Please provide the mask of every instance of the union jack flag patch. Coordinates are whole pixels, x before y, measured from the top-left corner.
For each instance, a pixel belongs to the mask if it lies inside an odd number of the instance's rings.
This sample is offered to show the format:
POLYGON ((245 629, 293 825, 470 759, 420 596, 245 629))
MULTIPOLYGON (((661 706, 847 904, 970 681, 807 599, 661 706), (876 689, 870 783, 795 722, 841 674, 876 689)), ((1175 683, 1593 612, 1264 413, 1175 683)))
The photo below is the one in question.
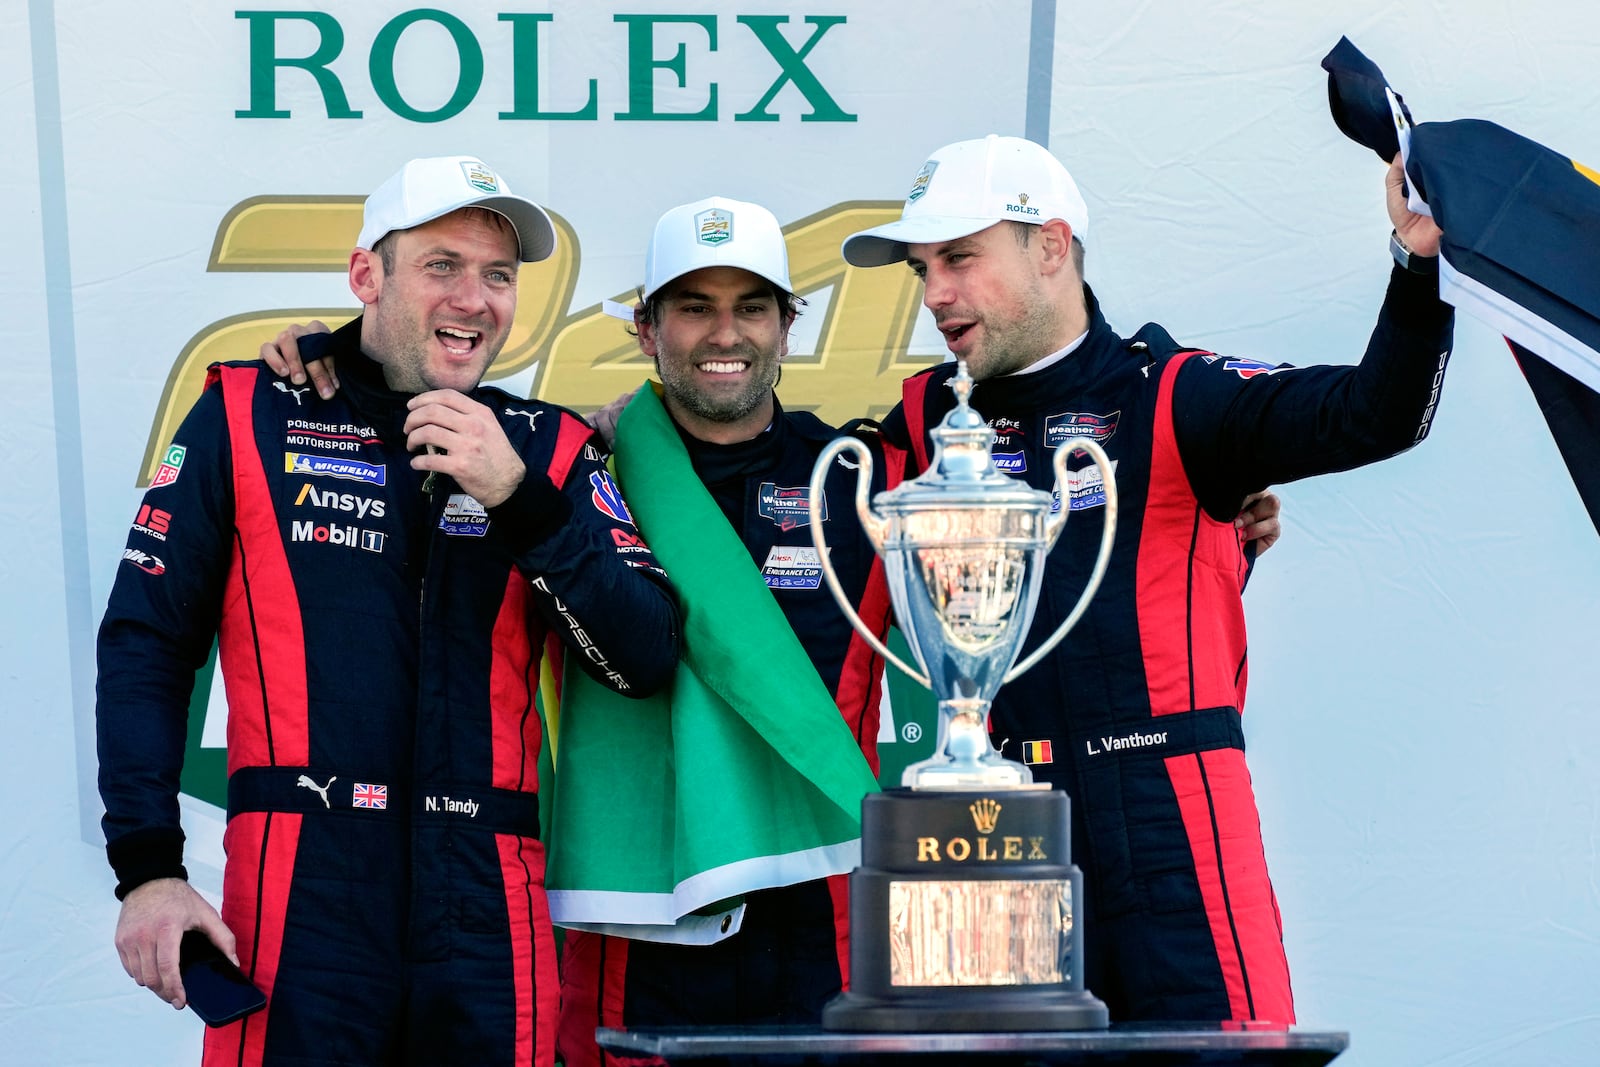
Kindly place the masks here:
POLYGON ((387 786, 358 783, 354 783, 352 791, 352 808, 363 808, 386 809, 387 805, 387 786))

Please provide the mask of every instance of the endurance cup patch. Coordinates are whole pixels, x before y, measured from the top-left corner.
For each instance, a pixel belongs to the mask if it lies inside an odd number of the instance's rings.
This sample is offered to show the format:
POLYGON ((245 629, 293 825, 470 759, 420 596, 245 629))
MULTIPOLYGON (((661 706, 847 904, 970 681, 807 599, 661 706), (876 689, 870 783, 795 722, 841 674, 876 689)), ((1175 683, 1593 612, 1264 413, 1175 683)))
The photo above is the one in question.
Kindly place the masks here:
POLYGON ((761 572, 768 587, 774 589, 818 589, 823 579, 819 552, 813 547, 802 547, 774 546, 770 550, 761 572))
POLYGON ((490 522, 484 507, 469 494, 458 493, 449 495, 437 527, 447 535, 457 536, 483 537, 488 531, 490 522))

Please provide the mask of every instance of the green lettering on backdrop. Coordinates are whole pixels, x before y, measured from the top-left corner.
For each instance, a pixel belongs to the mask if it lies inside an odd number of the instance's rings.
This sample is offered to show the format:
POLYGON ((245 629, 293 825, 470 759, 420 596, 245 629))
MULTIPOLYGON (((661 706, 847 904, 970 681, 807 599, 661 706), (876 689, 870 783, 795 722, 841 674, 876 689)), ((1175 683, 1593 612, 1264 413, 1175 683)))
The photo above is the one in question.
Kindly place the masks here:
POLYGON ((595 120, 597 116, 597 80, 591 78, 588 82, 588 99, 584 107, 572 112, 548 112, 540 109, 538 80, 539 70, 538 44, 540 23, 553 21, 555 15, 548 13, 501 13, 498 20, 513 23, 513 109, 498 115, 500 119, 539 120, 595 120))
POLYGON ((855 122, 858 116, 844 112, 803 61, 830 27, 846 22, 845 16, 807 16, 805 22, 815 27, 814 32, 798 51, 793 48, 777 27, 790 21, 787 16, 741 16, 736 21, 748 26, 781 68, 780 76, 752 109, 735 115, 735 121, 777 121, 778 116, 766 110, 785 84, 792 82, 812 107, 812 111, 801 116, 801 121, 855 122))
POLYGON ((629 110, 614 114, 615 119, 627 121, 714 121, 717 117, 717 84, 711 82, 707 105, 696 113, 658 112, 654 109, 654 70, 663 69, 675 74, 679 88, 687 86, 686 44, 680 40, 671 59, 657 59, 654 53, 654 27, 659 23, 695 23, 705 28, 710 52, 717 49, 716 20, 715 15, 647 15, 617 14, 613 19, 628 26, 629 110))
POLYGON ((350 107, 339 79, 327 67, 342 51, 344 40, 343 30, 333 15, 317 11, 235 11, 235 17, 249 21, 250 108, 234 112, 237 118, 289 118, 290 112, 276 108, 276 72, 279 67, 301 68, 311 74, 318 84, 329 118, 360 118, 363 113, 350 107), (321 42, 311 55, 303 57, 281 57, 276 54, 276 29, 278 21, 291 19, 309 22, 317 29, 321 42))
POLYGON ((397 16, 384 25, 375 38, 369 57, 369 72, 374 90, 380 100, 396 115, 417 122, 439 122, 458 115, 475 97, 482 83, 484 71, 484 56, 478 41, 466 24, 449 13, 434 9, 416 9, 397 16), (401 35, 412 25, 423 21, 433 22, 445 28, 452 38, 459 60, 459 70, 456 88, 449 100, 434 111, 424 111, 413 107, 401 96, 395 77, 395 55, 401 35))

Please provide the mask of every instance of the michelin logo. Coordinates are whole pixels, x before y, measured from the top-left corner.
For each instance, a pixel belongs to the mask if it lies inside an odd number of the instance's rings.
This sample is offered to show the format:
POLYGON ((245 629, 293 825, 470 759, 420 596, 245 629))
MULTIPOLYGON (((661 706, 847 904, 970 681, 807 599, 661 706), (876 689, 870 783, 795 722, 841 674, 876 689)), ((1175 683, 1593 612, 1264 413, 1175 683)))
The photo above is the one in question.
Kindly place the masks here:
POLYGON ((285 473, 347 479, 380 486, 386 485, 385 465, 374 464, 334 457, 285 451, 285 473))

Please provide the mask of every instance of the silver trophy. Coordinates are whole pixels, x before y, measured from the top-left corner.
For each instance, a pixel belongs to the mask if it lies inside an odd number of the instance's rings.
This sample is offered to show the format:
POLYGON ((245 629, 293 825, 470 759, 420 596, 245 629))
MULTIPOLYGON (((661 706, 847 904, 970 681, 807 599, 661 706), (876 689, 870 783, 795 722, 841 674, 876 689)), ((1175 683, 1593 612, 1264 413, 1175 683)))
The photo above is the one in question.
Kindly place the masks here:
POLYGON ((968 402, 974 384, 962 360, 951 383, 958 404, 932 433, 934 452, 929 470, 868 503, 873 457, 863 442, 845 436, 830 443, 817 459, 809 487, 810 524, 825 581, 853 626, 878 654, 937 695, 939 716, 934 755, 905 769, 901 785, 919 789, 987 790, 1031 786, 1029 767, 1003 758, 990 742, 986 719, 997 690, 1046 656, 1079 620, 1105 574, 1115 530, 1117 501, 1112 469, 1103 449, 1088 439, 1069 440, 1054 453, 1055 494, 1033 489, 995 468, 991 457, 992 429, 968 402), (922 670, 913 669, 888 650, 852 609, 831 566, 823 531, 823 484, 835 456, 850 451, 860 464, 854 505, 863 528, 884 563, 896 620, 922 670), (1077 604, 1051 636, 1020 663, 1016 663, 1037 606, 1047 557, 1069 516, 1069 456, 1081 450, 1098 466, 1105 494, 1103 531, 1096 565, 1077 604))

